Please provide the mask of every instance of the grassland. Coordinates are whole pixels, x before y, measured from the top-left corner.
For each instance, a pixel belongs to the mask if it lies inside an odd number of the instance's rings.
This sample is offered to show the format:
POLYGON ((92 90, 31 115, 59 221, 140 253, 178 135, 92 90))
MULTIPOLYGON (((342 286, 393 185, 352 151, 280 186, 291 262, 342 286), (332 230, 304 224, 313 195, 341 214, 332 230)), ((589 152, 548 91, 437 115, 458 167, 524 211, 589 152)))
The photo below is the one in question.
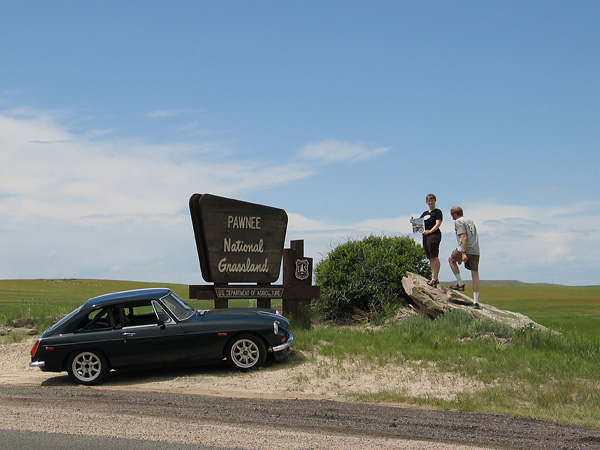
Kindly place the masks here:
MULTIPOLYGON (((401 391, 383 390, 375 394, 357 395, 360 400, 409 403, 431 407, 523 416, 600 428, 600 286, 576 287, 528 284, 496 284, 482 286, 481 301, 505 309, 519 312, 560 333, 545 333, 530 329, 516 330, 498 323, 469 320, 466 314, 458 312, 430 321, 418 317, 377 327, 360 326, 352 327, 320 326, 308 330, 296 329, 296 348, 310 354, 320 354, 339 362, 351 362, 374 367, 434 366, 442 372, 452 372, 486 387, 460 394, 451 400, 441 400, 432 396, 412 397, 401 391)), ((89 297, 113 291, 158 285, 149 283, 91 280, 0 280, 0 322, 8 323, 11 319, 21 317, 38 317, 69 312, 89 297)), ((187 298, 187 286, 168 285, 183 298, 187 298)), ((210 308, 211 302, 192 302, 197 308, 210 308)), ((254 306, 246 301, 240 301, 231 306, 254 306)))
MULTIPOLYGON (((68 313, 90 298, 107 293, 131 289, 157 287, 168 287, 195 307, 199 309, 206 309, 214 307, 213 302, 209 301, 188 300, 188 286, 179 284, 138 282, 132 281, 69 279, 38 279, 34 280, 0 280, 0 324, 9 325, 12 319, 23 318, 37 318, 39 322, 38 326, 42 328, 47 325, 44 318, 68 313)), ((231 300, 230 307, 243 307, 254 306, 247 300, 231 300)), ((280 305, 282 301, 273 301, 273 306, 280 305)), ((50 318, 46 320, 54 320, 50 318)))

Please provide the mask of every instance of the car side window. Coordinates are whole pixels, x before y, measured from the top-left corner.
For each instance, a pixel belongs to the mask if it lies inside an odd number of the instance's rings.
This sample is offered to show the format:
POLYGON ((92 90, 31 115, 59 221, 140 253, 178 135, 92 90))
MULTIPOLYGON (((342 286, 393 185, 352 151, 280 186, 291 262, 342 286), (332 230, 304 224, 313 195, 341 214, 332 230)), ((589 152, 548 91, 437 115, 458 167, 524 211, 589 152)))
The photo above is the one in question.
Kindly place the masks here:
POLYGON ((118 328, 120 327, 118 309, 114 307, 109 307, 105 308, 101 308, 91 311, 80 323, 75 329, 76 332, 96 330, 108 330, 118 328))
POLYGON ((155 302, 149 300, 142 303, 139 302, 130 304, 123 305, 125 326, 133 326, 154 325, 166 322, 165 318, 169 318, 162 308, 155 302))
POLYGON ((172 322, 172 319, 159 302, 153 300, 152 303, 153 308, 157 317, 159 321, 159 323, 167 323, 172 322))

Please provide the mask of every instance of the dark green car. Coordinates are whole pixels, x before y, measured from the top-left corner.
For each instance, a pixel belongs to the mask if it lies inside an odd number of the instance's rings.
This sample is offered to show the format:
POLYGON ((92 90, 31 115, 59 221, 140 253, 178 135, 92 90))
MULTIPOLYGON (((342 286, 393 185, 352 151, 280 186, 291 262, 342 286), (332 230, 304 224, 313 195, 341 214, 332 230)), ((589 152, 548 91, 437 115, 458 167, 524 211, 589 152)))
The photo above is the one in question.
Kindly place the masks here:
POLYGON ((44 332, 31 351, 31 366, 50 372, 67 372, 73 381, 86 385, 99 384, 111 369, 118 370, 213 363, 226 359, 232 368, 245 371, 261 366, 271 352, 277 361, 288 358, 294 336, 289 330, 290 321, 272 309, 237 309, 195 310, 168 288, 155 288, 112 293, 90 299, 44 332))

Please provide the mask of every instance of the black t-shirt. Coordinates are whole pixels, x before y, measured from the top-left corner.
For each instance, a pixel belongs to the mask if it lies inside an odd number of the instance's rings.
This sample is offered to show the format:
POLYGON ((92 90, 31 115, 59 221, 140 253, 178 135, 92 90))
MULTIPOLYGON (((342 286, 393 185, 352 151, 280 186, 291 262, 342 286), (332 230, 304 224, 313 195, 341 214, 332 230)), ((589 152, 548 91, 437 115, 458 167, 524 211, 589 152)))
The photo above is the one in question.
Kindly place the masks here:
MULTIPOLYGON (((436 208, 430 212, 426 210, 420 217, 424 219, 425 230, 431 230, 435 225, 437 220, 443 221, 443 215, 442 211, 436 208)), ((440 228, 433 233, 441 233, 440 228)))

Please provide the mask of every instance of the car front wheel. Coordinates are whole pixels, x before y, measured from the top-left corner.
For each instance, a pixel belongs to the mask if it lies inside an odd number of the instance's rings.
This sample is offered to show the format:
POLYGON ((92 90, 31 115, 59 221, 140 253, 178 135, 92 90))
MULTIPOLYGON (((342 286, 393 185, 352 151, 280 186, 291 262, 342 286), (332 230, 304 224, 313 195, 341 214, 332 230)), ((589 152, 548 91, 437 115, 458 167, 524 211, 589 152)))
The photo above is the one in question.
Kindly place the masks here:
POLYGON ((69 376, 74 382, 85 385, 93 385, 102 382, 108 373, 109 369, 107 360, 101 353, 94 351, 84 351, 82 352, 77 352, 71 355, 67 363, 67 371, 69 376))
POLYGON ((227 348, 227 359, 230 366, 235 369, 245 371, 262 366, 266 360, 267 354, 267 348, 263 341, 257 336, 250 334, 244 334, 234 338, 229 344, 227 348))

